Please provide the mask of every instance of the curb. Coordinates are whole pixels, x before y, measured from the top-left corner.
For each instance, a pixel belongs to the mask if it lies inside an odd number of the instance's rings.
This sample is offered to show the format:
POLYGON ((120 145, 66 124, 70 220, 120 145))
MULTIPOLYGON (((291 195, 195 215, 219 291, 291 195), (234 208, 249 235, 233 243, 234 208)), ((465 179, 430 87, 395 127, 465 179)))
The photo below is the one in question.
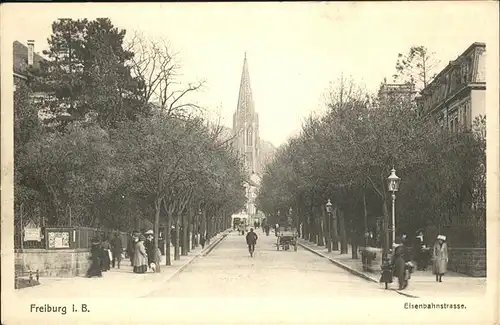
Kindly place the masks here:
MULTIPOLYGON (((220 242, 227 237, 229 233, 226 231, 222 233, 221 232, 221 236, 213 241, 212 243, 190 259, 188 260, 182 265, 173 273, 168 277, 164 279, 163 279, 162 283, 165 283, 169 281, 180 273, 188 266, 193 262, 199 257, 208 255, 220 242)), ((141 297, 139 298, 145 298, 147 297, 156 290, 156 288, 141 297)), ((165 266, 163 267, 167 267, 169 266, 165 266)))
POLYGON ((380 282, 371 277, 365 274, 346 265, 327 256, 315 250, 300 242, 298 244, 302 247, 311 252, 330 261, 333 264, 351 273, 368 281, 378 283, 380 282))
MULTIPOLYGON (((299 241, 298 243, 300 246, 313 253, 328 260, 333 264, 351 273, 368 281, 376 283, 379 283, 379 281, 372 277, 362 272, 352 268, 321 253, 317 251, 303 243, 303 242, 299 241)), ((420 297, 416 296, 400 291, 401 290, 391 289, 401 295, 412 298, 418 298, 420 297)))
POLYGON ((197 254, 192 257, 194 258, 192 258, 185 263, 178 269, 169 277, 162 282, 166 282, 170 280, 177 275, 182 271, 195 260, 199 257, 201 256, 205 256, 212 251, 215 247, 217 245, 224 239, 227 237, 228 233, 222 233, 221 237, 212 242, 212 243, 197 254))

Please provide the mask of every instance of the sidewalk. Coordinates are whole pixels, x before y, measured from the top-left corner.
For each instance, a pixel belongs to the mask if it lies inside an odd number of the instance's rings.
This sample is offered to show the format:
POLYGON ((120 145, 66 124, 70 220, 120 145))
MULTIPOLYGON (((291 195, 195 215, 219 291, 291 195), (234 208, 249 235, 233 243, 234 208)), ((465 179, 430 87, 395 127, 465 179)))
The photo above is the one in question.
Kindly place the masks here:
POLYGON ((181 256, 179 260, 175 261, 174 256, 173 249, 171 249, 171 266, 165 266, 165 256, 162 256, 162 260, 160 264, 161 269, 161 273, 153 273, 149 271, 144 274, 135 274, 128 258, 122 261, 121 269, 113 268, 110 271, 104 272, 102 278, 88 278, 84 277, 62 278, 40 278, 40 285, 14 291, 18 299, 30 298, 31 299, 37 299, 65 297, 80 298, 108 298, 112 297, 131 298, 143 297, 160 285, 173 277, 194 261, 197 257, 202 256, 212 249, 230 233, 226 231, 211 239, 210 244, 203 249, 199 246, 195 249, 190 251, 187 256, 181 256))
MULTIPOLYGON (((454 297, 475 297, 484 295, 486 292, 486 278, 476 278, 449 271, 444 275, 442 284, 435 281, 435 276, 429 271, 415 271, 411 277, 408 288, 402 291, 396 290, 399 293, 406 296, 416 298, 439 297, 453 296, 454 297)), ((368 272, 362 270, 361 257, 359 252, 358 259, 352 259, 351 250, 351 245, 348 246, 348 254, 342 254, 338 251, 328 253, 326 248, 301 239, 299 243, 302 247, 312 252, 329 260, 334 264, 370 282, 379 284, 380 272, 368 272)), ((396 289, 397 285, 397 279, 394 278, 390 288, 396 289)))

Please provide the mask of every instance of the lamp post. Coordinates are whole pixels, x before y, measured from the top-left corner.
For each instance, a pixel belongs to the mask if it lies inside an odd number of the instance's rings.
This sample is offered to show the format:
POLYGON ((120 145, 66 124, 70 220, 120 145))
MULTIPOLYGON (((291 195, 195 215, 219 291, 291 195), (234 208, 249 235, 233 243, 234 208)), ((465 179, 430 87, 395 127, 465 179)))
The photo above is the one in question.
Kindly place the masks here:
POLYGON ((332 232, 332 204, 330 199, 328 199, 328 201, 326 204, 326 209, 328 217, 328 221, 327 226, 328 224, 328 234, 330 238, 328 238, 328 252, 331 252, 332 250, 333 245, 332 240, 333 235, 332 232))
POLYGON ((396 192, 398 191, 399 187, 400 178, 395 174, 396 170, 393 166, 390 176, 388 178, 388 190, 393 193, 392 194, 392 243, 394 246, 395 240, 395 235, 396 231, 395 222, 395 208, 396 192))

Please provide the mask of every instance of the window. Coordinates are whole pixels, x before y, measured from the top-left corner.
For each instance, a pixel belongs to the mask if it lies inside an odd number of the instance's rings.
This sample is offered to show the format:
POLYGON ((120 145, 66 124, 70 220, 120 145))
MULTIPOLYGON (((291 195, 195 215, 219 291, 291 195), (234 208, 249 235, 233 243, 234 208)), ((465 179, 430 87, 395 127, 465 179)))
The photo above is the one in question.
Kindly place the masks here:
POLYGON ((252 145, 253 141, 252 140, 252 130, 250 127, 247 131, 247 140, 246 144, 248 145, 252 145))

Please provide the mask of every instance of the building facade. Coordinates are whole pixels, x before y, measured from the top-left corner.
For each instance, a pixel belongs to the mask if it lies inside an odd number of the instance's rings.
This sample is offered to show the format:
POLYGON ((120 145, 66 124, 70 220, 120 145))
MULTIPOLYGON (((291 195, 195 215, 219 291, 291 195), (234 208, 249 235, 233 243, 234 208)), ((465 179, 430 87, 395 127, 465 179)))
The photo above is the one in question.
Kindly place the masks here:
POLYGON ((259 125, 258 115, 255 110, 250 81, 247 58, 245 53, 241 78, 239 93, 236 111, 233 116, 233 120, 234 144, 237 151, 244 159, 246 169, 249 176, 253 174, 260 175, 260 148, 259 125))
POLYGON ((383 83, 381 83, 378 94, 378 100, 383 103, 387 102, 392 103, 398 102, 402 105, 408 104, 412 103, 415 97, 416 93, 414 84, 410 83, 387 83, 386 79, 384 79, 383 83))
POLYGON ((28 69, 31 67, 39 68, 42 61, 45 59, 35 52, 35 43, 31 40, 27 40, 27 46, 18 41, 13 41, 13 70, 14 86, 20 85, 19 83, 28 81, 29 74, 28 69))
POLYGON ((447 127, 454 132, 461 127, 469 129, 472 127, 474 119, 479 116, 486 114, 485 98, 486 92, 486 81, 485 77, 486 69, 486 45, 483 43, 475 42, 466 49, 457 59, 450 62, 434 79, 427 87, 422 90, 417 100, 421 114, 428 118, 435 118, 443 127, 447 127))

